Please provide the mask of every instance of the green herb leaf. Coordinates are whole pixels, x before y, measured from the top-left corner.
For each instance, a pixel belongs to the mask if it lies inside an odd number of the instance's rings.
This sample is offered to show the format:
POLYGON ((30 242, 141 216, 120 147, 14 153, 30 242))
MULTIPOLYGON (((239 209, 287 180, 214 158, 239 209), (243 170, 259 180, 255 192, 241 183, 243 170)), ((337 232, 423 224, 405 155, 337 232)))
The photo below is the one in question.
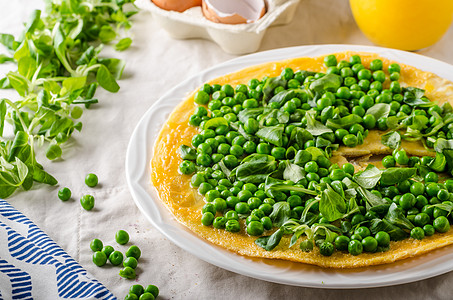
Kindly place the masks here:
POLYGON ((444 149, 453 149, 453 139, 447 140, 442 138, 438 138, 435 143, 434 146, 434 150, 439 153, 442 153, 444 149))
POLYGON ((381 184, 384 185, 393 185, 401 182, 406 180, 410 178, 416 174, 417 170, 416 168, 404 168, 392 167, 394 168, 389 168, 384 170, 382 173, 381 180, 381 184))
POLYGON ((309 88, 314 91, 318 93, 322 93, 326 91, 335 91, 341 86, 342 82, 342 77, 338 75, 334 74, 326 74, 326 75, 322 77, 311 82, 309 88))
POLYGON ((273 96, 269 101, 269 103, 274 103, 274 102, 279 104, 279 106, 282 106, 288 101, 295 97, 295 93, 294 90, 285 90, 273 96))
POLYGON ((305 143, 309 140, 313 140, 313 135, 305 129, 299 127, 295 127, 292 131, 290 136, 289 145, 294 145, 294 144, 298 145, 301 149, 303 148, 305 143))
POLYGON ((119 89, 119 85, 117 83, 115 79, 107 68, 103 65, 101 65, 98 70, 96 75, 96 79, 101 87, 110 92, 116 93, 119 89))
POLYGON ((378 218, 370 220, 370 227, 369 227, 372 234, 375 234, 381 231, 387 232, 390 236, 390 240, 397 241, 405 239, 408 235, 405 231, 389 222, 388 220, 384 219, 376 219, 378 218))
POLYGON ((278 126, 265 127, 260 129, 256 132, 256 136, 264 140, 265 141, 277 146, 282 146, 283 141, 283 137, 284 127, 280 125, 276 125, 278 126))
POLYGON ((335 192, 329 184, 327 184, 327 189, 324 190, 321 195, 321 201, 320 199, 319 209, 323 217, 325 217, 328 221, 332 222, 342 218, 346 211, 346 206, 345 199, 335 192))
POLYGON ((196 160, 197 154, 195 149, 183 144, 184 145, 181 145, 179 149, 181 158, 184 160, 189 160, 193 161, 196 160))
POLYGON ((263 87, 263 103, 265 104, 272 96, 274 89, 279 86, 286 87, 287 81, 283 78, 279 76, 280 77, 272 77, 267 79, 263 87))
POLYGON ((221 117, 219 117, 210 119, 208 121, 207 120, 203 128, 204 129, 208 129, 213 127, 216 128, 220 126, 228 126, 229 124, 227 120, 225 118, 221 117))
POLYGON ((242 160, 241 164, 232 171, 236 175, 237 179, 245 182, 258 183, 264 182, 268 175, 277 169, 277 163, 274 157, 269 155, 261 154, 253 154, 242 160))
POLYGON ((280 242, 284 234, 282 230, 278 229, 278 230, 274 232, 271 236, 267 236, 261 237, 255 240, 255 244, 268 251, 270 251, 274 249, 280 242))
POLYGON ((382 144, 392 149, 397 149, 400 147, 401 141, 401 136, 399 132, 395 131, 390 131, 382 136, 381 139, 382 144))
POLYGON ((382 173, 382 171, 378 169, 378 168, 371 164, 369 164, 365 170, 361 172, 355 174, 353 178, 359 185, 366 189, 370 189, 374 188, 379 181, 381 177, 382 173))
POLYGON ((435 159, 430 162, 427 166, 432 170, 439 173, 444 172, 447 163, 445 155, 442 153, 436 152, 436 154, 435 159))
POLYGON ((376 120, 378 120, 382 118, 387 118, 389 115, 391 108, 390 109, 390 104, 384 103, 377 103, 368 109, 366 113, 374 116, 376 120))
POLYGON ((122 38, 115 46, 115 50, 119 51, 123 51, 127 49, 131 46, 132 42, 132 39, 128 37, 124 38, 122 38))
POLYGON ((425 90, 418 88, 412 87, 408 87, 404 89, 404 95, 403 102, 411 106, 420 107, 427 107, 435 105, 434 103, 425 98, 424 97, 425 90))
POLYGON ((354 124, 361 123, 362 123, 363 119, 359 116, 355 114, 350 114, 350 115, 337 119, 328 119, 326 123, 326 127, 333 129, 348 128, 354 124))
POLYGON ((387 203, 378 195, 372 193, 366 189, 360 186, 359 186, 357 190, 358 192, 366 202, 367 203, 369 207, 373 207, 383 205, 387 203))
POLYGON ((314 111, 307 111, 306 113, 307 125, 306 130, 310 132, 313 136, 318 136, 323 134, 326 133, 332 132, 332 130, 320 122, 315 119, 316 112, 314 111))
POLYGON ((400 208, 394 203, 392 203, 389 208, 389 210, 385 218, 386 219, 392 224, 404 229, 411 230, 415 227, 404 215, 400 208))
POLYGON ((290 180, 294 182, 298 182, 299 181, 305 177, 306 173, 303 168, 295 164, 291 163, 287 160, 284 162, 285 168, 283 174, 284 181, 285 180, 290 180))
POLYGON ((272 221, 274 226, 276 227, 280 227, 291 218, 291 209, 289 203, 285 201, 274 203, 272 212, 269 216, 272 221))

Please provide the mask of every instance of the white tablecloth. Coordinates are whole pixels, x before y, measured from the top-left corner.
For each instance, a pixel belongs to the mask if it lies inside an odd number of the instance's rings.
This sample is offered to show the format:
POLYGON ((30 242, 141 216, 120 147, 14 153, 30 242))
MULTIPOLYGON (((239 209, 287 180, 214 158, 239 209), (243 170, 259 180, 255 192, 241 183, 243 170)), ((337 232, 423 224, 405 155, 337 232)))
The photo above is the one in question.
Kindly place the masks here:
MULTIPOLYGON (((144 12, 134 17, 133 33, 134 41, 132 48, 122 53, 106 50, 106 54, 126 59, 127 63, 123 78, 119 83, 122 89, 115 95, 99 89, 96 95, 101 101, 82 116, 83 128, 82 133, 76 133, 64 153, 62 160, 51 162, 41 159, 47 171, 54 175, 59 181, 59 187, 40 186, 35 185, 32 191, 15 193, 8 201, 26 215, 58 243, 77 261, 121 299, 125 296, 132 282, 121 278, 116 267, 96 267, 91 260, 92 252, 88 246, 93 237, 124 251, 127 246, 119 246, 113 241, 116 230, 123 229, 130 233, 131 241, 142 249, 142 257, 139 262, 137 283, 144 285, 155 284, 161 289, 161 299, 235 299, 402 299, 448 299, 452 296, 453 273, 401 286, 362 290, 326 290, 294 287, 265 282, 229 272, 209 264, 193 256, 171 243, 149 224, 135 205, 128 190, 124 174, 126 149, 133 130, 142 115, 161 95, 191 74, 235 57, 225 53, 214 43, 203 40, 173 40, 144 12), (96 208, 89 212, 83 210, 78 202, 81 194, 92 193, 96 199, 96 208), (100 184, 96 189, 89 189, 84 183, 85 174, 93 172, 99 176, 100 184), (74 195, 73 200, 63 203, 57 197, 58 188, 68 186, 74 195)), ((350 12, 348 2, 344 0, 302 0, 293 23, 288 25, 270 28, 263 41, 259 51, 291 46, 317 44, 371 44, 358 29, 350 12)), ((33 8, 44 6, 41 0, 0 0, 0 32, 19 33, 33 8)), ((453 29, 451 28, 441 41, 420 53, 453 64, 453 29)), ((0 73, 4 74, 11 66, 0 66, 0 73)), ((8 92, 0 91, 0 97, 9 96, 8 92)))

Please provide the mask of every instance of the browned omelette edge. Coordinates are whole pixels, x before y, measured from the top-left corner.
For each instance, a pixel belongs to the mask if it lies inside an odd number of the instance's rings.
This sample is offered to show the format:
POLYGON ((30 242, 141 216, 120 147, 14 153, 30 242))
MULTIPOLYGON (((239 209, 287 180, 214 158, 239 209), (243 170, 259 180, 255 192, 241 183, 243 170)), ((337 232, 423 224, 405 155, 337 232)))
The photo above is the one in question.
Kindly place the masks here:
MULTIPOLYGON (((377 253, 364 253, 354 256, 344 252, 336 251, 331 257, 322 256, 317 247, 311 252, 307 253, 300 250, 296 245, 288 249, 290 237, 285 236, 277 247, 271 251, 267 251, 254 244, 256 237, 248 236, 245 232, 243 224, 239 233, 232 233, 201 224, 201 208, 204 204, 203 197, 198 195, 197 190, 190 187, 190 176, 177 174, 178 165, 181 161, 178 149, 181 144, 190 145, 191 137, 198 132, 197 128, 188 125, 187 121, 196 106, 193 101, 193 92, 186 100, 176 107, 163 127, 155 143, 154 154, 151 163, 151 179, 162 201, 179 222, 183 224, 199 236, 215 244, 242 255, 256 257, 288 260, 332 268, 352 268, 383 264, 423 254, 448 245, 453 244, 453 229, 446 233, 442 234, 437 233, 433 236, 420 240, 408 239, 391 243, 389 251, 377 253)), ((246 82, 252 78, 261 78, 265 76, 278 76, 285 67, 291 67, 295 70, 324 71, 323 59, 325 55, 314 58, 298 58, 264 64, 247 68, 238 72, 225 75, 209 82, 223 84, 228 83, 233 85, 246 82)), ((432 100, 442 102, 447 99, 453 103, 451 95, 453 90, 453 84, 431 73, 422 71, 410 66, 400 64, 402 68, 400 81, 409 85, 426 89, 427 96, 432 100), (436 92, 445 86, 450 84, 451 88, 442 93, 436 92)), ((363 63, 366 67, 374 59, 379 58, 383 60, 385 69, 394 62, 372 53, 354 52, 335 53, 338 60, 349 58, 352 54, 360 54, 363 63)), ((366 149, 358 155, 385 153, 380 150, 366 149)), ((345 153, 345 156, 358 156, 345 153)), ((413 150, 411 154, 416 155, 413 150)))

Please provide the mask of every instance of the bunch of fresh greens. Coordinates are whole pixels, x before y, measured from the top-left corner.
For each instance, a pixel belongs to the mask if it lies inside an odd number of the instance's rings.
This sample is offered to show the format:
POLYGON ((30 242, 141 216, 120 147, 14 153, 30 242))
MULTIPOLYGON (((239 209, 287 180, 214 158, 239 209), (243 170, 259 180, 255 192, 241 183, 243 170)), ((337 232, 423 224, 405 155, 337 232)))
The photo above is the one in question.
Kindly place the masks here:
POLYGON ((17 63, 17 70, 9 72, 0 81, 0 88, 14 88, 21 98, 16 101, 0 99, 0 198, 9 197, 19 186, 26 190, 30 189, 34 181, 54 185, 58 182, 36 161, 37 148, 47 144, 46 157, 51 160, 59 158, 62 154, 61 145, 69 139, 74 130, 81 131, 82 123, 77 121, 83 113, 83 106, 87 107, 98 102, 94 95, 98 85, 110 92, 117 92, 119 87, 116 81, 120 78, 125 65, 124 61, 114 58, 101 58, 100 53, 104 44, 115 43, 115 49, 119 51, 126 50, 133 42, 126 34, 131 25, 129 18, 137 12, 134 8, 132 0, 47 0, 47 13, 44 17, 39 10, 33 12, 22 34, 18 37, 8 34, 0 34, 0 43, 6 47, 10 54, 1 56, 0 63, 11 62, 17 63), (5 136, 7 123, 11 125, 14 137, 5 136))

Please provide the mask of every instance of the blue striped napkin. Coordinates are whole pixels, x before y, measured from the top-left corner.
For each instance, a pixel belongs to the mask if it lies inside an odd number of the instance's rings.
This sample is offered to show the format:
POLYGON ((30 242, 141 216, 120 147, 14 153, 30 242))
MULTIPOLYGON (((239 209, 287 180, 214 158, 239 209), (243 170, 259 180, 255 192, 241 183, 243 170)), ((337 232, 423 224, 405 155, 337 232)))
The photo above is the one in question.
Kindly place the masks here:
POLYGON ((108 289, 90 275, 73 259, 30 220, 5 201, 0 199, 0 299, 116 299, 108 289))

